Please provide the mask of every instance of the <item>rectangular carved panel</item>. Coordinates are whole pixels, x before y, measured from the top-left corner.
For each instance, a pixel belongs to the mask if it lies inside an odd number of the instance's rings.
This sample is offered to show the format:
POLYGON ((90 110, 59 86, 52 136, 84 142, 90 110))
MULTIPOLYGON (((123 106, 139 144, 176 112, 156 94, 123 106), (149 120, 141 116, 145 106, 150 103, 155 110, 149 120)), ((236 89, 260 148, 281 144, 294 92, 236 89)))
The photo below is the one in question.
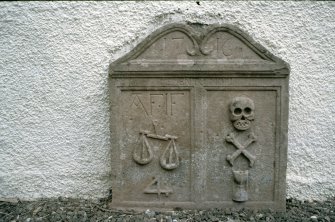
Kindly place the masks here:
POLYGON ((274 201, 275 180, 277 176, 275 168, 275 164, 278 159, 278 153, 276 153, 276 137, 277 115, 279 107, 277 105, 277 91, 273 89, 272 90, 260 89, 245 90, 237 88, 231 89, 228 87, 224 89, 207 90, 208 107, 207 120, 208 149, 207 158, 207 201, 231 201, 234 197, 238 185, 234 178, 233 171, 243 171, 248 173, 248 177, 245 186, 245 190, 248 196, 248 201, 274 201), (235 121, 244 121, 244 119, 250 118, 250 128, 246 129, 236 129, 233 125, 235 121), (244 153, 239 153, 239 149, 237 144, 241 145, 249 155, 244 155, 244 153), (243 98, 236 101, 235 113, 231 106, 235 98, 243 98), (234 154, 237 156, 232 159, 228 158, 234 154), (254 142, 249 142, 252 134, 254 142), (247 98, 251 100, 242 100, 247 98))
POLYGON ((121 137, 119 138, 122 176, 122 191, 121 198, 123 202, 177 202, 190 200, 190 187, 192 182, 190 178, 191 134, 191 115, 190 92, 186 90, 141 90, 121 89, 120 106, 122 122, 122 128, 121 137))

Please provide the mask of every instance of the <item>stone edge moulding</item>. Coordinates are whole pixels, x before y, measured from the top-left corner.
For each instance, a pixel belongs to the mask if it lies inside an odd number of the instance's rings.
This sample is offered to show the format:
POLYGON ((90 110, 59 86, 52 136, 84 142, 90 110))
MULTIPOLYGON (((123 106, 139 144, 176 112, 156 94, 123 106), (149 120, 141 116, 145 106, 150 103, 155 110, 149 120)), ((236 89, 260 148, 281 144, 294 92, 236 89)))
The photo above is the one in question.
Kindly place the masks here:
POLYGON ((225 208, 240 208, 285 210, 288 114, 288 82, 290 69, 288 64, 272 54, 239 29, 229 25, 170 24, 155 31, 147 37, 129 53, 110 64, 109 72, 111 149, 112 157, 112 188, 113 196, 109 207, 118 208, 148 208, 169 209, 178 207, 188 209, 225 208))

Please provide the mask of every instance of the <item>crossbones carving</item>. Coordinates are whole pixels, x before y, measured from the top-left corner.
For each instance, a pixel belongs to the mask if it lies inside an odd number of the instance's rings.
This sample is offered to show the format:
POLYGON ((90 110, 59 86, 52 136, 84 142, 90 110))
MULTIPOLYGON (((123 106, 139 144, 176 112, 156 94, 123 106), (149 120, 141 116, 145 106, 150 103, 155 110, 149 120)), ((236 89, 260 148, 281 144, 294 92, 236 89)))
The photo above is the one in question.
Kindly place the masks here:
POLYGON ((234 134, 232 133, 231 133, 226 136, 226 141, 233 144, 238 150, 237 150, 232 154, 231 155, 227 155, 227 159, 232 166, 233 166, 235 160, 241 153, 246 157, 247 157, 250 162, 250 167, 253 167, 256 157, 246 150, 247 147, 257 139, 253 133, 250 133, 247 140, 244 145, 241 145, 236 139, 234 134))

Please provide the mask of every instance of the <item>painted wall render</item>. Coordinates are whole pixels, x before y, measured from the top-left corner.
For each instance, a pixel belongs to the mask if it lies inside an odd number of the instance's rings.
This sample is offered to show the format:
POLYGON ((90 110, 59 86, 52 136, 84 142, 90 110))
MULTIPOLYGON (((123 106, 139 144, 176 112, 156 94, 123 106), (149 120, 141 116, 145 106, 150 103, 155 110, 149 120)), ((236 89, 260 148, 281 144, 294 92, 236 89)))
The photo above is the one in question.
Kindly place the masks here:
POLYGON ((321 200, 334 195, 335 189, 335 95, 335 2, 219 2, 201 1, 199 6, 196 2, 133 2, 3 2, 0 6, 0 197, 6 198, 15 197, 26 199, 63 196, 70 197, 97 198, 106 196, 111 186, 111 150, 109 124, 109 105, 107 81, 109 63, 128 52, 150 33, 161 26, 174 22, 187 22, 208 24, 219 23, 233 24, 248 33, 253 39, 290 64, 291 68, 290 83, 290 103, 287 184, 287 196, 302 199, 316 199, 321 200))

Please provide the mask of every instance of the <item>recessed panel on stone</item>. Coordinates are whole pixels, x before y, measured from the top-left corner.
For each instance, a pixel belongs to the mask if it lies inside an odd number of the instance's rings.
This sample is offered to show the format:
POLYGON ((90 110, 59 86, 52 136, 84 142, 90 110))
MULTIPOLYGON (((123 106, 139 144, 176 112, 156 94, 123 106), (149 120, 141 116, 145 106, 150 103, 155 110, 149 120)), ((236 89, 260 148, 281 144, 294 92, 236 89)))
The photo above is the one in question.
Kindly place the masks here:
POLYGON ((172 24, 156 31, 149 36, 132 51, 110 65, 111 137, 113 199, 109 206, 120 208, 140 208, 147 207, 166 209, 178 207, 191 209, 200 208, 271 208, 277 210, 285 210, 288 96, 288 82, 289 66, 266 50, 237 28, 228 25, 220 26, 207 26, 172 24))
POLYGON ((234 194, 238 195, 239 184, 235 182, 236 178, 233 171, 240 171, 240 174, 248 174, 245 183, 245 187, 246 191, 244 199, 241 197, 239 202, 244 202, 249 200, 256 201, 274 201, 275 179, 275 163, 279 161, 276 158, 276 128, 277 122, 276 117, 277 109, 277 92, 276 88, 254 88, 236 87, 232 88, 227 87, 223 88, 207 88, 207 99, 208 103, 207 118, 207 128, 209 137, 207 142, 210 149, 207 154, 207 191, 209 201, 230 201, 235 198, 234 194))
POLYGON ((121 152, 121 164, 123 175, 122 179, 124 184, 124 188, 121 193, 123 201, 161 201, 180 201, 191 200, 190 185, 191 187, 190 175, 191 163, 190 159, 191 153, 191 116, 190 95, 189 90, 149 90, 151 89, 134 90, 130 88, 122 88, 120 100, 125 102, 120 104, 122 112, 122 131, 119 140, 121 152))

